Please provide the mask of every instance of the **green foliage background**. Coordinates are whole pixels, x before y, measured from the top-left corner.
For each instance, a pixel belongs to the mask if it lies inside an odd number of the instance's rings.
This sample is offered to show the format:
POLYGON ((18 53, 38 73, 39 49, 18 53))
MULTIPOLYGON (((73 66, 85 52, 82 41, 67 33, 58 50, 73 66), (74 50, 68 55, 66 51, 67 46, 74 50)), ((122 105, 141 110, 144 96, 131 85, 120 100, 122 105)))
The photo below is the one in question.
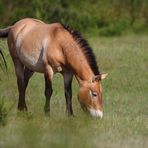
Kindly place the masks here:
POLYGON ((71 26, 84 33, 90 33, 94 35, 109 36, 119 35, 133 33, 148 33, 148 26, 147 28, 148 22, 148 0, 42 0, 13 0, 15 1, 9 0, 0 0, 0 27, 8 26, 25 17, 31 17, 35 18, 40 19, 48 23, 56 22, 60 22, 71 26))

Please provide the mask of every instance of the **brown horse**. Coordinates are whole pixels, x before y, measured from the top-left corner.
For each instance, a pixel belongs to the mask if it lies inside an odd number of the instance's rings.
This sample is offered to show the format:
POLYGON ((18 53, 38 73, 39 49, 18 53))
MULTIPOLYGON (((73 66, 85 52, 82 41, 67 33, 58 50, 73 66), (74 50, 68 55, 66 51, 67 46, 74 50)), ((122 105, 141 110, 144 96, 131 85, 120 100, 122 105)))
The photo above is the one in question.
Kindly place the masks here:
POLYGON ((52 94, 52 83, 51 81, 54 74, 58 72, 62 74, 64 78, 65 93, 66 103, 66 109, 69 115, 73 115, 72 104, 72 91, 71 86, 73 75, 75 76, 79 84, 78 99, 81 105, 84 110, 89 112, 92 116, 97 117, 103 117, 102 106, 102 88, 100 82, 100 80, 105 78, 108 75, 106 74, 101 75, 98 69, 96 62, 95 57, 92 50, 87 42, 78 32, 67 26, 65 26, 59 23, 47 24, 39 20, 27 18, 19 21, 14 25, 4 29, 0 29, 0 37, 7 37, 8 45, 11 56, 14 63, 17 78, 17 82, 19 94, 18 109, 21 110, 28 110, 25 101, 25 93, 30 77, 36 72, 44 73, 45 81, 45 91, 46 101, 44 109, 47 114, 50 109, 50 98, 52 94))

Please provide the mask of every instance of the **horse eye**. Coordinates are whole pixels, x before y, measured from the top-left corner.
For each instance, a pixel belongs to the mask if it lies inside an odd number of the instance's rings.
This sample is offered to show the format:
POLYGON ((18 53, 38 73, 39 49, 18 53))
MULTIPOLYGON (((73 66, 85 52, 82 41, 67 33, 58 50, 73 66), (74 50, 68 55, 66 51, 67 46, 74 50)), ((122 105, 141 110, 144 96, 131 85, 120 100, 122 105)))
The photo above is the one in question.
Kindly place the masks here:
POLYGON ((96 97, 97 95, 97 93, 96 92, 92 92, 93 97, 96 97))

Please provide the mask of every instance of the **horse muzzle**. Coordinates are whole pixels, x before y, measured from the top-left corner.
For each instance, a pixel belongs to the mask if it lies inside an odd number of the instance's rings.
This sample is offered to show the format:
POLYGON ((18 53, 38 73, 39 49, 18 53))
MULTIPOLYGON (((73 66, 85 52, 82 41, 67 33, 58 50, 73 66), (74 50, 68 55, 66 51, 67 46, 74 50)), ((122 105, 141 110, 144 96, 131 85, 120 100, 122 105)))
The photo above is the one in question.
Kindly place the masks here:
POLYGON ((98 110, 91 108, 87 110, 89 111, 89 112, 92 117, 98 117, 102 118, 103 116, 103 112, 100 110, 98 110))

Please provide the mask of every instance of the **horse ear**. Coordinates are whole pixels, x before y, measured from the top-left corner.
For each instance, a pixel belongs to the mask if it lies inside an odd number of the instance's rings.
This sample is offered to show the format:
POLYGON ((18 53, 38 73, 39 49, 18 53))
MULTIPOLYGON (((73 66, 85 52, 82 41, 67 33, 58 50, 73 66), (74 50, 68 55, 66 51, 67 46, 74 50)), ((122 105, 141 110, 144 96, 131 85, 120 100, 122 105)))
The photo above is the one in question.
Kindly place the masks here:
POLYGON ((108 75, 108 73, 104 74, 101 74, 101 80, 105 79, 108 75))
POLYGON ((92 78, 92 82, 93 82, 97 81, 101 79, 101 75, 96 75, 92 78))
POLYGON ((105 79, 107 77, 108 73, 104 74, 96 75, 92 78, 92 82, 95 82, 96 81, 105 79))

